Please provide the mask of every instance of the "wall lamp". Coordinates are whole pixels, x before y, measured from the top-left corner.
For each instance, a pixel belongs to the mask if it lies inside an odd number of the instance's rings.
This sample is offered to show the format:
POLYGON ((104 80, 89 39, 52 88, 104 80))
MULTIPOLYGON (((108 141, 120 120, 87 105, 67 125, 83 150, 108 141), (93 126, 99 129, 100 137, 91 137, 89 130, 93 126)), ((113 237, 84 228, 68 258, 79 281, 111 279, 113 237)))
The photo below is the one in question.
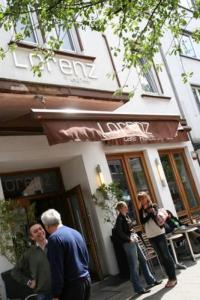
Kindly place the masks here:
POLYGON ((155 161, 156 166, 157 170, 160 180, 161 183, 164 188, 166 185, 167 185, 164 172, 163 169, 163 168, 158 158, 156 158, 155 161))
POLYGON ((99 164, 98 164, 96 168, 96 170, 98 177, 100 185, 106 184, 105 183, 104 177, 100 166, 99 164))

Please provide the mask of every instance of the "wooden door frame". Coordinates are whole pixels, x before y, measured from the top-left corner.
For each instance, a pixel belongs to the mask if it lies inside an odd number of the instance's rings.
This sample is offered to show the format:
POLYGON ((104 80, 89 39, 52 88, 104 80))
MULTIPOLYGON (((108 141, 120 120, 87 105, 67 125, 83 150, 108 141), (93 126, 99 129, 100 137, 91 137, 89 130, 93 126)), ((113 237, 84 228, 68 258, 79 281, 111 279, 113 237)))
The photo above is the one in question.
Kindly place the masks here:
MULTIPOLYGON (((103 274, 99 258, 97 254, 97 245, 94 236, 91 223, 89 214, 88 214, 83 195, 81 187, 81 185, 77 185, 68 191, 65 192, 66 199, 71 195, 69 194, 73 195, 75 192, 78 196, 78 203, 79 201, 81 215, 83 219, 84 225, 86 230, 86 234, 90 244, 91 248, 91 253, 95 266, 95 268, 97 272, 97 279, 101 279, 103 278, 103 274)), ((69 206, 72 218, 74 223, 74 227, 76 227, 72 209, 70 201, 69 202, 69 206)))
POLYGON ((160 156, 160 154, 164 154, 168 155, 174 175, 176 181, 177 187, 180 193, 183 200, 183 204, 185 208, 185 212, 184 211, 179 212, 178 215, 181 216, 185 216, 185 213, 190 217, 191 217, 193 213, 200 210, 200 199, 196 185, 190 168, 184 149, 185 148, 177 148, 173 149, 163 149, 158 151, 160 156), (179 172, 174 159, 173 154, 175 154, 178 153, 182 156, 184 164, 191 186, 193 193, 197 200, 197 207, 193 208, 190 208, 186 193, 183 185, 181 179, 179 172))
POLYGON ((157 203, 157 200, 153 186, 147 166, 144 155, 144 151, 140 151, 136 152, 119 153, 115 154, 107 154, 106 157, 107 161, 110 160, 114 160, 118 159, 122 162, 122 166, 124 171, 128 186, 130 191, 132 202, 134 202, 134 198, 135 200, 135 205, 133 204, 136 209, 136 214, 139 221, 139 225, 136 225, 135 228, 136 231, 140 231, 143 230, 143 226, 140 222, 139 213, 139 205, 137 200, 137 196, 136 185, 133 177, 131 173, 131 169, 128 163, 128 159, 136 157, 139 158, 145 174, 147 181, 148 187, 150 191, 150 195, 157 203))

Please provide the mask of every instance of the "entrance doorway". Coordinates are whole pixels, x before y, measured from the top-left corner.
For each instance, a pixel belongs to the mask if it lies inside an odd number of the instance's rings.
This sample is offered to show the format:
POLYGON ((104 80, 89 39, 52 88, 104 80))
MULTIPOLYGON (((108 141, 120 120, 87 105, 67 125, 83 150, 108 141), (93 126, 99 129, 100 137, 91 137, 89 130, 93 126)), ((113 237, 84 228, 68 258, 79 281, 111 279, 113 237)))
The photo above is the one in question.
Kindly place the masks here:
POLYGON ((171 194, 176 210, 179 216, 185 216, 190 217, 194 214, 200 213, 200 203, 198 194, 188 163, 183 149, 175 149, 171 150, 165 150, 159 151, 161 161, 165 174, 171 194))
MULTIPOLYGON (((25 240, 28 241, 28 226, 32 221, 29 217, 29 209, 31 206, 31 212, 36 220, 40 223, 40 215, 46 210, 50 208, 56 209, 61 215, 63 224, 71 227, 79 231, 85 239, 88 248, 90 259, 90 271, 92 280, 99 280, 101 277, 101 268, 97 254, 94 236, 88 216, 80 186, 76 186, 71 190, 65 193, 59 168, 55 168, 51 169, 34 170, 15 173, 3 174, 0 175, 5 199, 17 200, 17 201, 23 209, 26 216, 26 221, 19 226, 25 240)), ((18 231, 13 234, 18 234, 18 231)))
POLYGON ((80 232, 84 238, 86 242, 90 258, 90 266, 89 264, 91 276, 93 280, 98 280, 102 278, 102 274, 99 260, 97 254, 96 246, 95 244, 94 235, 87 212, 84 201, 80 185, 79 185, 66 192, 65 196, 66 200, 67 210, 68 214, 67 218, 69 226, 74 228, 80 232))

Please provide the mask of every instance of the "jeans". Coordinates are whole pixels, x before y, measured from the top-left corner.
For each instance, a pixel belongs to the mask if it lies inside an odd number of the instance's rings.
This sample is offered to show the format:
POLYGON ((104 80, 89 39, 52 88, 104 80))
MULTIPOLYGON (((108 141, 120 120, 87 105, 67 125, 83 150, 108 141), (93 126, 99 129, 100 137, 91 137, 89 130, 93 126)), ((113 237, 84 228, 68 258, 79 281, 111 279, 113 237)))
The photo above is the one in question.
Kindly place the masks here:
POLYGON ((171 280, 176 280, 176 276, 175 265, 172 257, 169 251, 165 234, 161 234, 161 235, 151 238, 149 238, 149 240, 157 254, 160 260, 160 261, 163 265, 166 273, 170 281, 171 280))
POLYGON ((123 246, 124 249, 126 254, 129 266, 130 272, 130 279, 133 285, 133 287, 136 293, 140 292, 144 290, 144 288, 141 283, 141 280, 139 274, 139 263, 146 281, 149 285, 154 283, 156 280, 152 274, 149 268, 146 260, 142 251, 140 247, 137 243, 131 242, 133 243, 124 243, 123 246))
POLYGON ((39 294, 38 294, 36 298, 38 300, 52 300, 52 296, 50 294, 46 294, 43 293, 39 294))
POLYGON ((90 277, 86 277, 88 278, 79 279, 72 282, 70 282, 70 284, 65 285, 64 288, 63 292, 60 298, 62 300, 89 300, 90 298, 91 285, 91 281, 90 277))

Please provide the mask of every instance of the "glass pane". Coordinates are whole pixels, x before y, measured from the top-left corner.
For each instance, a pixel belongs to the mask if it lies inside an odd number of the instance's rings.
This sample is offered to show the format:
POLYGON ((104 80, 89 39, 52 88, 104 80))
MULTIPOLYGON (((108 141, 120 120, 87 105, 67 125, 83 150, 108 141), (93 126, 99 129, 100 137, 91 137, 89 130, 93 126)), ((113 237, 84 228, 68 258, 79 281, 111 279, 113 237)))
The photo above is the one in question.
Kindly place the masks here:
POLYGON ((57 28, 57 34, 59 39, 62 40, 62 43, 60 47, 61 50, 68 50, 75 51, 75 49, 72 39, 71 34, 69 30, 63 30, 63 28, 59 27, 61 28, 57 28))
POLYGON ((150 192, 149 189, 148 184, 145 173, 143 169, 143 167, 140 158, 136 158, 131 158, 128 160, 132 173, 133 178, 136 186, 136 190, 138 194, 141 191, 145 191, 149 193, 150 192))
POLYGON ((179 2, 181 6, 185 7, 186 8, 191 9, 193 6, 193 4, 191 0, 180 0, 180 2, 179 2))
POLYGON ((5 199, 12 199, 20 197, 24 197, 33 195, 37 195, 59 191, 60 191, 61 188, 60 179, 57 172, 53 170, 50 170, 46 172, 22 173, 15 175, 2 175, 1 177, 3 190, 5 199))
POLYGON ((192 43, 190 36, 184 35, 182 35, 180 44, 181 46, 181 50, 182 54, 187 55, 185 56, 195 57, 196 57, 196 56, 192 43))
POLYGON ((161 162, 163 167, 164 171, 168 184, 171 194, 175 207, 177 212, 184 210, 184 205, 183 205, 179 190, 176 183, 174 175, 169 159, 168 155, 160 155, 161 162))
POLYGON ((194 97, 196 101, 197 106, 200 112, 200 90, 196 88, 192 88, 192 90, 194 97))
POLYGON ((198 202, 193 192, 189 177, 186 170, 182 155, 179 153, 175 154, 174 155, 174 159, 182 181, 183 185, 187 198, 190 208, 193 208, 197 206, 198 204, 198 202))
POLYGON ((158 89, 155 78, 154 72, 150 69, 144 71, 143 69, 145 65, 145 59, 142 59, 140 60, 141 64, 141 68, 142 76, 140 80, 141 80, 141 85, 143 90, 148 92, 157 93, 159 92, 158 89))
MULTIPOLYGON (((37 42, 35 33, 33 27, 32 25, 29 33, 29 36, 26 36, 23 41, 35 43, 37 42)), ((19 20, 16 24, 15 29, 17 33, 22 33, 22 35, 25 30, 26 25, 22 24, 19 20)), ((30 24, 32 24, 30 16, 29 18, 30 24)))
POLYGON ((127 204, 129 209, 129 215, 134 221, 135 219, 135 225, 137 224, 137 220, 135 208, 133 205, 133 203, 131 200, 131 196, 127 182, 124 171, 122 165, 120 158, 115 160, 109 160, 108 163, 113 181, 114 182, 119 183, 120 187, 120 188, 123 192, 123 202, 124 200, 127 204))

